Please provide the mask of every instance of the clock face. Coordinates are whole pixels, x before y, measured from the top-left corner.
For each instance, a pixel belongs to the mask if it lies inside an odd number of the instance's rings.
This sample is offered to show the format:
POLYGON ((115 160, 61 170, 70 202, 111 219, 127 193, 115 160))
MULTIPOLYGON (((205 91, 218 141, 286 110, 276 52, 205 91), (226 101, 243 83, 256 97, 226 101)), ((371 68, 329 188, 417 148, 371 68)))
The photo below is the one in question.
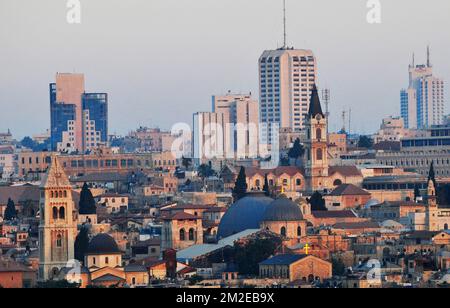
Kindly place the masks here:
POLYGON ((319 114, 317 115, 316 116, 316 120, 320 121, 322 118, 323 117, 319 114))

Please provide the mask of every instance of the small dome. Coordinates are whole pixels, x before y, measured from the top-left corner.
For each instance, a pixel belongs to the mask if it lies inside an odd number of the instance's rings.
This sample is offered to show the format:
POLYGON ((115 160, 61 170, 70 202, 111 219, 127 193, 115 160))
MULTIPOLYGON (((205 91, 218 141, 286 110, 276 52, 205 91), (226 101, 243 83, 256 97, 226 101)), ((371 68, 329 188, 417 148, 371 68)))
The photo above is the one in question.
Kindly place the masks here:
POLYGON ((264 216, 263 221, 296 221, 303 220, 303 216, 300 209, 299 205, 298 205, 291 200, 286 198, 279 198, 271 203, 267 209, 264 216))
POLYGON ((87 254, 90 255, 94 254, 98 255, 105 254, 120 254, 121 252, 118 247, 116 242, 112 237, 107 234, 101 233, 92 238, 88 245, 87 254))
POLYGON ((260 229, 260 223, 268 206, 274 200, 261 193, 255 193, 249 193, 243 198, 234 203, 227 211, 222 218, 218 228, 218 239, 221 239, 249 229, 260 229))

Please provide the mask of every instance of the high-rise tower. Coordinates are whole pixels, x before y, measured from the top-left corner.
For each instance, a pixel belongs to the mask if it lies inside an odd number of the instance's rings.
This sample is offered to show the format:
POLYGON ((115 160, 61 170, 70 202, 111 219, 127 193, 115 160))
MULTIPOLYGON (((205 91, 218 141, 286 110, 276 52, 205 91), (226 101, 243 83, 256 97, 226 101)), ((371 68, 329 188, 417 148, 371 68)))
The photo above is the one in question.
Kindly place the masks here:
POLYGON ((417 129, 428 128, 433 125, 438 125, 442 124, 444 115, 444 80, 433 76, 433 69, 430 56, 430 50, 428 46, 427 51, 427 61, 426 65, 416 65, 414 55, 412 62, 409 67, 409 85, 407 89, 401 90, 401 116, 404 120, 406 128, 417 129))

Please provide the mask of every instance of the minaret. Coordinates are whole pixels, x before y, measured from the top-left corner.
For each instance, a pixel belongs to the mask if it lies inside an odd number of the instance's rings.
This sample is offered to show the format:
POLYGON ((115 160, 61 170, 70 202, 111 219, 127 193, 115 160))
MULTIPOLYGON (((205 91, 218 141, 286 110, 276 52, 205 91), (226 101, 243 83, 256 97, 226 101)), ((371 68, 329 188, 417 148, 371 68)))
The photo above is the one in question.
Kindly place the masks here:
POLYGON ((322 190, 328 187, 328 167, 327 124, 327 120, 325 114, 323 113, 318 93, 317 87, 314 85, 312 92, 309 110, 306 121, 307 140, 305 144, 306 153, 305 158, 305 169, 307 181, 307 189, 310 191, 322 190))
POLYGON ((50 167, 40 186, 41 195, 40 204, 39 246, 40 251, 39 272, 39 278, 41 281, 57 279, 61 268, 67 266, 67 262, 74 259, 74 240, 77 230, 76 222, 74 219, 74 203, 72 197, 72 188, 67 177, 55 154, 53 155, 50 167))

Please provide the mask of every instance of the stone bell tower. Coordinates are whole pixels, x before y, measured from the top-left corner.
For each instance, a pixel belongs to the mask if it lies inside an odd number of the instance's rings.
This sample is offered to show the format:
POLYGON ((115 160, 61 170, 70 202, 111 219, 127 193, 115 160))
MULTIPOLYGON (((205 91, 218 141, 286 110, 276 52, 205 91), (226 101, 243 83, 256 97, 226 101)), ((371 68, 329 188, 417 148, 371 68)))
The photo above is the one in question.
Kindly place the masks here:
POLYGON ((306 120, 306 137, 305 148, 306 152, 305 157, 305 169, 307 184, 307 190, 311 191, 324 190, 328 185, 328 171, 329 167, 328 162, 328 147, 327 124, 327 119, 322 110, 317 88, 318 87, 314 86, 312 92, 309 110, 306 120))
POLYGON ((49 169, 40 186, 40 203, 39 207, 40 213, 39 238, 39 249, 40 253, 39 268, 39 279, 43 281, 48 280, 57 279, 61 268, 67 266, 67 262, 74 259, 74 239, 78 228, 74 219, 74 203, 72 197, 72 188, 67 177, 55 154, 54 155, 49 169))
POLYGON ((439 227, 437 221, 439 209, 438 207, 437 200, 436 184, 434 168, 434 164, 432 161, 430 168, 428 181, 427 196, 426 220, 428 231, 439 231, 439 227))

